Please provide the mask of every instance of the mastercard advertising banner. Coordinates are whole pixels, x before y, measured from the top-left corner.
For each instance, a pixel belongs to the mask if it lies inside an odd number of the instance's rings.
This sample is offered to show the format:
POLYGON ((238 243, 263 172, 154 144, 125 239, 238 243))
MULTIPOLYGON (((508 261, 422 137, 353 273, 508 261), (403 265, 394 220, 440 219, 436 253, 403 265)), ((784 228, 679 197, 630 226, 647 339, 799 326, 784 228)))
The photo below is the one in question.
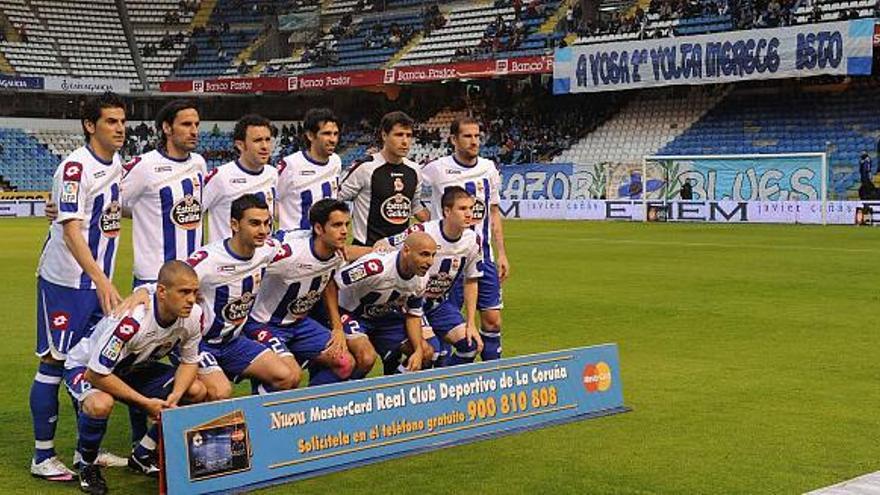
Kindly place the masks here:
POLYGON ((558 423, 609 415, 629 410, 624 406, 617 344, 600 345, 445 368, 241 398, 168 410, 161 416, 166 489, 169 494, 198 494, 252 488, 334 471, 396 457, 558 423))

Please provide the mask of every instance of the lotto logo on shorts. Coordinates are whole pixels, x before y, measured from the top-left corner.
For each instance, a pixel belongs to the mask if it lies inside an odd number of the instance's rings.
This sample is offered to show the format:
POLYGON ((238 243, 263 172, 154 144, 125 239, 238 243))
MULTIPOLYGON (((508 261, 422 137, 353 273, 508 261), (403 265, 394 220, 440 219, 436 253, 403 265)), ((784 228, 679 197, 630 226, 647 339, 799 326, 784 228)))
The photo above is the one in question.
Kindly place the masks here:
POLYGON ((69 322, 70 318, 68 313, 60 311, 50 314, 50 325, 52 330, 61 331, 67 331, 69 328, 69 322))
POLYGON ((583 385, 588 393, 604 392, 610 389, 612 381, 611 370, 607 363, 601 361, 597 363, 590 363, 585 366, 583 373, 583 385))

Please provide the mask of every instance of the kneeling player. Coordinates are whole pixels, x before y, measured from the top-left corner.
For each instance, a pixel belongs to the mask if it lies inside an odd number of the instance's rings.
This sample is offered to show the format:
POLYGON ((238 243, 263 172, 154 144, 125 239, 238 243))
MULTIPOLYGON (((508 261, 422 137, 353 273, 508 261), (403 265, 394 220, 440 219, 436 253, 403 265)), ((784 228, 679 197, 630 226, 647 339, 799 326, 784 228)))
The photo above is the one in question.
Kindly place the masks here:
POLYGON ((417 371, 433 359, 434 349, 422 335, 423 296, 427 282, 426 274, 432 264, 438 246, 429 235, 417 231, 404 240, 402 250, 383 254, 377 253, 369 254, 346 266, 335 277, 339 290, 339 306, 344 311, 343 322, 350 348, 353 344, 359 348, 375 348, 383 360, 386 375, 401 371, 417 371), (408 356, 407 365, 401 365, 404 356, 408 356))
MULTIPOLYGON (((79 406, 77 453, 81 456, 80 485, 84 492, 92 494, 107 494, 107 486, 98 467, 94 464, 115 402, 120 401, 142 410, 156 420, 163 409, 176 407, 181 401, 200 402, 205 398, 205 389, 196 379, 199 358, 198 349, 202 328, 202 310, 196 306, 199 283, 195 273, 186 263, 170 261, 162 265, 151 309, 139 305, 129 316, 118 318, 107 316, 96 325, 90 337, 82 340, 70 351, 65 365, 64 382, 79 406), (180 348, 180 365, 176 368, 159 362, 178 343, 180 348)), ((147 474, 158 475, 154 454, 157 432, 155 424, 147 435, 151 442, 141 442, 128 462, 131 467, 147 474)))
MULTIPOLYGON (((479 266, 482 259, 478 237, 469 227, 472 223, 475 198, 460 186, 446 187, 441 199, 443 219, 413 225, 405 233, 377 242, 377 246, 386 243, 394 247, 398 246, 413 232, 424 232, 431 236, 438 245, 438 250, 431 268, 428 272, 429 278, 425 295, 424 313, 426 322, 437 335, 453 348, 449 361, 437 363, 453 365, 473 362, 477 353, 482 350, 482 341, 474 323, 477 300, 477 283, 482 274, 479 266), (450 291, 460 277, 464 277, 464 295, 465 317, 463 318, 459 309, 449 301, 450 291)), ((439 350, 442 345, 429 338, 433 347, 439 350)))
POLYGON ((202 308, 205 314, 206 328, 200 348, 202 352, 198 379, 206 385, 209 400, 230 398, 232 389, 229 379, 237 381, 245 377, 257 380, 276 390, 286 390, 298 386, 301 374, 287 366, 278 356, 263 345, 240 335, 260 287, 264 270, 272 264, 291 255, 290 247, 282 245, 269 237, 271 219, 267 203, 254 194, 245 194, 231 203, 231 223, 232 237, 212 243, 193 253, 187 261, 199 276, 202 308))
MULTIPOLYGON (((353 373, 354 359, 347 349, 338 307, 338 290, 332 276, 345 264, 341 252, 345 247, 348 232, 349 210, 345 203, 332 199, 322 199, 310 208, 308 221, 312 227, 311 236, 303 236, 300 231, 278 232, 276 238, 291 250, 291 255, 274 263, 267 269, 259 292, 244 330, 245 334, 271 348, 298 374, 300 369, 299 363, 310 370, 310 386, 347 380, 353 373), (322 297, 332 331, 307 315, 322 297)), ((373 361, 368 354, 360 360, 361 368, 372 369, 373 361)))

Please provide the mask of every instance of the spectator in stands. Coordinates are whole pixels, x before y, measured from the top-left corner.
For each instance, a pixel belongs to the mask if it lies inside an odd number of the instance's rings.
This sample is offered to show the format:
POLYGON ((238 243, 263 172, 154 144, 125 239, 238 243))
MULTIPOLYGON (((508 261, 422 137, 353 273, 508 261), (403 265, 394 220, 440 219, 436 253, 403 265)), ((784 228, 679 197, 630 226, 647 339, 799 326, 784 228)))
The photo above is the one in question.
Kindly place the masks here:
POLYGON ((813 8, 808 19, 808 23, 814 23, 822 21, 822 10, 820 5, 818 1, 816 1, 813 6, 813 8))
POLYGON ((873 183, 872 179, 873 179, 874 172, 872 162, 870 157, 867 151, 862 151, 860 159, 859 164, 860 179, 862 184, 869 183, 873 183))
POLYGON ((27 32, 25 25, 21 25, 18 31, 18 33, 20 41, 25 43, 29 42, 29 40, 27 32))

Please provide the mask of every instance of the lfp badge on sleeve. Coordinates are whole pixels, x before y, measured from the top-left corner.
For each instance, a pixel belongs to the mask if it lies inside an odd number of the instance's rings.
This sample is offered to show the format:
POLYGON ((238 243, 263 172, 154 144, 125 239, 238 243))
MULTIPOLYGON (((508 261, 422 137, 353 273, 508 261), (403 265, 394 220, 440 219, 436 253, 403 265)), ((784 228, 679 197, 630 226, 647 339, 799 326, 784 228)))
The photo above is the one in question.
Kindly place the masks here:
POLYGON ((501 360, 243 398, 173 409, 163 412, 164 467, 168 494, 189 494, 253 488, 334 471, 398 456, 454 445, 552 424, 624 412, 618 351, 615 343, 501 360))

